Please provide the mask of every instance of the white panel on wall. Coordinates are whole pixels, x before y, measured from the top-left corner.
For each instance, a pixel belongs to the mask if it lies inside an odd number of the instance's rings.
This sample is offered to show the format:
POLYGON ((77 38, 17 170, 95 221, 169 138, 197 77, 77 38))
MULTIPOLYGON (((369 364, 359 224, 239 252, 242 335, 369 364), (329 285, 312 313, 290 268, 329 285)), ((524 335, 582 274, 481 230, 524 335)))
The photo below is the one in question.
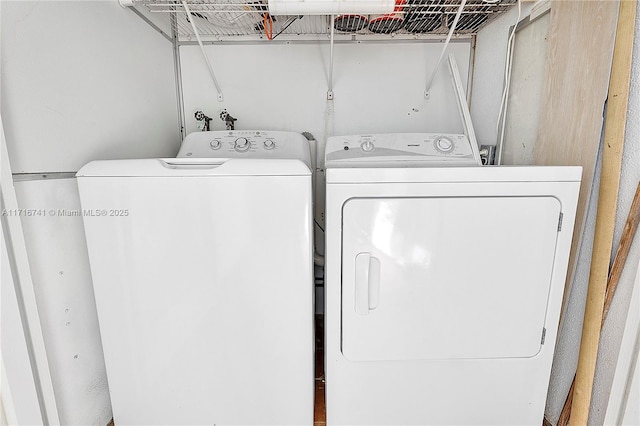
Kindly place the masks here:
POLYGON ((76 179, 57 179, 19 182, 15 184, 19 204, 22 209, 33 209, 39 213, 30 217, 22 216, 22 222, 32 275, 61 423, 65 424, 106 425, 111 418, 111 408, 86 245, 76 179))
MULTIPOLYGON (((236 129, 276 129, 311 132, 320 141, 333 134, 350 134, 384 132, 463 132, 447 67, 443 61, 432 88, 431 98, 427 100, 423 95, 428 78, 442 49, 442 43, 434 42, 397 41, 389 42, 338 43, 334 46, 333 101, 327 101, 329 66, 329 43, 282 43, 207 45, 206 50, 213 65, 224 94, 224 102, 217 101, 214 87, 198 46, 184 46, 180 48, 187 132, 198 131, 193 115, 198 108, 213 118, 212 129, 224 129, 224 124, 217 116, 224 107, 237 119, 236 129)), ((455 54, 465 86, 470 65, 471 44, 468 40, 449 44, 449 51, 455 54)))
POLYGON ((171 43, 134 14, 114 1, 2 1, 1 30, 1 106, 9 152, 14 172, 75 171, 90 160, 175 155, 179 146, 179 130, 172 49, 171 43))
POLYGON ((8 407, 3 407, 9 420, 21 425, 33 425, 42 424, 43 420, 38 401, 38 396, 29 358, 29 355, 15 289, 14 277, 11 270, 4 231, 0 226, 0 268, 1 274, 0 305, 0 354, 0 366, 2 378, 0 393, 0 398, 7 403, 8 407))

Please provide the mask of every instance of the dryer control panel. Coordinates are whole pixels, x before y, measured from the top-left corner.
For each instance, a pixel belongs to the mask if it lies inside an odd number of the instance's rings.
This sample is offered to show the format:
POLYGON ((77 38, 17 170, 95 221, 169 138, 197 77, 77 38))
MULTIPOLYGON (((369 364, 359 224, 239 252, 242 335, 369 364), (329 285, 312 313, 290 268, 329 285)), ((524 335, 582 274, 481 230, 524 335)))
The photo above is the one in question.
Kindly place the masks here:
POLYGON ((325 167, 423 167, 446 166, 470 166, 481 165, 477 146, 475 150, 466 136, 462 134, 420 133, 403 133, 399 134, 377 134, 338 136, 330 137, 327 141, 325 155, 325 167))
POLYGON ((310 160, 309 142, 302 134, 294 132, 253 130, 235 130, 231 131, 214 131, 190 133, 183 141, 177 157, 206 158, 241 158, 264 159, 297 159, 303 161, 311 169, 310 160))

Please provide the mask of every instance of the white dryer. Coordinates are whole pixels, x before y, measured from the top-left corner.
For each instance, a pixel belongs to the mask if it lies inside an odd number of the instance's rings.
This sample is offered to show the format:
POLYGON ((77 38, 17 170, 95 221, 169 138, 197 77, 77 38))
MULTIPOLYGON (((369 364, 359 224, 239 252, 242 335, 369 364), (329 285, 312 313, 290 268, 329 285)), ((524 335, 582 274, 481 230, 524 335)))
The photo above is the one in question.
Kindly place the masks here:
POLYGON ((312 219, 312 197, 308 142, 301 134, 269 131, 194 132, 184 140, 178 158, 90 162, 77 173, 100 327, 115 423, 124 425, 243 424, 296 425, 313 423, 314 377, 312 219))
POLYGON ((580 167, 480 167, 466 137, 453 135, 407 134, 332 137, 326 147, 326 266, 325 360, 327 425, 536 424, 542 423, 566 273, 581 174, 580 167))

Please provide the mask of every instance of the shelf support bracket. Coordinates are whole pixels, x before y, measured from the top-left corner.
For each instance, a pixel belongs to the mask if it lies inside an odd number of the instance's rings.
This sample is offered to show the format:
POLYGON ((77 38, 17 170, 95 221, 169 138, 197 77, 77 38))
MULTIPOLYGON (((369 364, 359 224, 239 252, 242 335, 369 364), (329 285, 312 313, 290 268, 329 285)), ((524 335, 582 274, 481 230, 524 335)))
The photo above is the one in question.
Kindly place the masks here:
POLYGON ((173 41, 172 37, 152 21, 140 11, 136 7, 133 0, 118 0, 120 6, 133 12, 140 18, 145 22, 152 28, 159 33, 166 39, 170 42, 174 42, 173 41))
POLYGON ((331 24, 330 33, 330 57, 329 68, 328 83, 327 100, 333 100, 334 96, 333 91, 333 76, 334 54, 334 33, 335 15, 331 15, 331 19, 330 26, 331 24))
POLYGON ((456 28, 458 22, 465 6, 467 0, 461 0, 460 5, 455 15, 454 20, 452 24, 443 46, 441 53, 433 71, 430 77, 427 81, 424 93, 425 100, 430 98, 430 90, 443 58, 446 52, 447 48, 456 28))
POLYGON ((217 100, 221 103, 223 100, 223 95, 219 84, 212 66, 207 55, 197 29, 192 18, 191 12, 187 4, 186 0, 182 0, 182 4, 184 8, 199 46, 208 68, 213 82, 217 93, 217 100))
POLYGON ((177 10, 175 10, 170 13, 170 17, 172 36, 174 71, 176 89, 177 109, 179 118, 180 140, 184 140, 185 136, 185 127, 186 119, 185 121, 184 103, 181 69, 182 69, 178 42, 177 19, 177 10))

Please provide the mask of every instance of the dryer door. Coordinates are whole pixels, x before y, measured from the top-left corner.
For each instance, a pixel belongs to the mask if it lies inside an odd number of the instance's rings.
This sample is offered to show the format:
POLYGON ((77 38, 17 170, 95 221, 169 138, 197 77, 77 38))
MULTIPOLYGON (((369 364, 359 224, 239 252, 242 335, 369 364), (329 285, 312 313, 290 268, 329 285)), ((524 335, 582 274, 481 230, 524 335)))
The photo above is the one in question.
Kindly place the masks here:
POLYGON ((429 197, 425 198, 352 198, 343 205, 342 334, 342 351, 347 359, 356 360, 462 359, 533 357, 540 351, 555 252, 561 203, 554 197, 429 197))

